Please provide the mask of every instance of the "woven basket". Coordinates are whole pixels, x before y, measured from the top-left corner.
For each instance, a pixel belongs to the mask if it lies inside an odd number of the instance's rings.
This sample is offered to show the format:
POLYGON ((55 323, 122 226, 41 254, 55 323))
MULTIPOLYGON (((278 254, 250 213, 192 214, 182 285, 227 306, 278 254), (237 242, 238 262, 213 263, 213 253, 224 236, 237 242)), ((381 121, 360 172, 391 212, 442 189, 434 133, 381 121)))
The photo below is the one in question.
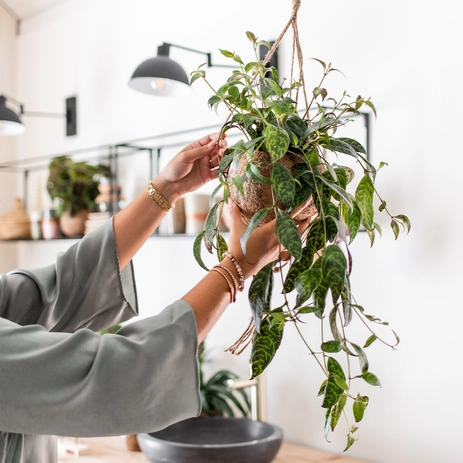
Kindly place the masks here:
POLYGON ((13 209, 0 218, 0 239, 31 239, 31 222, 29 217, 23 207, 23 201, 17 197, 13 209))

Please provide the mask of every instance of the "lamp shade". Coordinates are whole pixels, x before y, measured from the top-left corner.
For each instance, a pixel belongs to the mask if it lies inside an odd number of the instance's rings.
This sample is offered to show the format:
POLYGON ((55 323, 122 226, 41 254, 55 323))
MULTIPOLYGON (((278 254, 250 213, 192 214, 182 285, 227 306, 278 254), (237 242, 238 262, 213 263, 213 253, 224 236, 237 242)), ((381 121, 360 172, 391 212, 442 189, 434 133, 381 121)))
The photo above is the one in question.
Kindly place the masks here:
POLYGON ((25 127, 22 123, 18 115, 12 110, 6 107, 6 98, 0 95, 0 135, 12 136, 21 134, 25 131, 25 127))
POLYGON ((129 82, 129 86, 134 89, 141 92, 155 95, 166 96, 176 96, 185 95, 190 92, 189 80, 183 68, 177 63, 169 58, 169 44, 164 44, 158 48, 158 56, 147 60, 141 63, 134 72, 129 82))

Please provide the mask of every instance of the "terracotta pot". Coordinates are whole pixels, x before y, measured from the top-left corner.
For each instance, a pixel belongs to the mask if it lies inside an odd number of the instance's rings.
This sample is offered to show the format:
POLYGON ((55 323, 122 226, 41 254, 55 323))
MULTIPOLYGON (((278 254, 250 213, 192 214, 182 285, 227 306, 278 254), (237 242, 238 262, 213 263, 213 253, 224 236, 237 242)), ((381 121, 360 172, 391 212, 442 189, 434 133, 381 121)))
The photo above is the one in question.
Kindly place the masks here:
POLYGON ((61 230, 64 235, 68 237, 82 237, 85 232, 85 225, 88 215, 88 209, 83 209, 70 216, 65 212, 61 214, 59 222, 61 230))
MULTIPOLYGON (((236 187, 232 184, 231 179, 235 175, 242 175, 245 171, 246 157, 242 156, 238 165, 238 172, 234 174, 230 173, 230 179, 228 183, 231 198, 240 209, 242 213, 243 222, 248 223, 254 214, 258 211, 273 204, 271 186, 260 183, 252 179, 246 179, 243 186, 244 196, 241 195, 236 187)), ((267 152, 261 151, 256 151, 253 158, 253 164, 261 164, 260 171, 261 175, 269 178, 271 174, 271 157, 267 152)), ((317 215, 318 211, 311 200, 308 206, 299 213, 295 218, 298 222, 313 216, 317 215)), ((292 166, 301 162, 299 157, 290 153, 288 153, 278 161, 286 167, 292 172, 292 166)), ((272 209, 262 222, 266 223, 274 219, 275 215, 272 209)), ((279 208, 284 209, 283 204, 278 199, 277 204, 279 208)))

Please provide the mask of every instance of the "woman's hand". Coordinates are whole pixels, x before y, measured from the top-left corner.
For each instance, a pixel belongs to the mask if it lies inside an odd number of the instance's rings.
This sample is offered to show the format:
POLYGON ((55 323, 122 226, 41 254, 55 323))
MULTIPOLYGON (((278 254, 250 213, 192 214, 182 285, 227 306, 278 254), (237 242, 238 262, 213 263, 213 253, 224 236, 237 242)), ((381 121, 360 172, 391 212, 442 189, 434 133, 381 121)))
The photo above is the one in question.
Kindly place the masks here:
POLYGON ((187 193, 194 191, 209 181, 217 178, 217 167, 227 145, 223 138, 219 140, 219 134, 215 133, 206 136, 182 149, 165 167, 162 171, 152 182, 154 186, 170 203, 174 203, 178 198, 187 193))
MULTIPOLYGON (((277 238, 275 231, 275 219, 267 223, 256 228, 250 235, 246 244, 246 259, 243 254, 240 242, 241 237, 248 226, 242 221, 241 212, 232 200, 229 201, 230 215, 230 222, 231 226, 229 244, 229 251, 235 258, 239 264, 243 272, 245 279, 257 273, 266 264, 276 260, 280 255, 282 260, 288 260, 290 256, 288 252, 282 247, 277 238)), ((298 224, 298 229, 301 234, 307 230, 310 224, 310 219, 306 219, 298 224)), ((308 205, 305 203, 290 212, 293 218, 303 209, 308 205)))

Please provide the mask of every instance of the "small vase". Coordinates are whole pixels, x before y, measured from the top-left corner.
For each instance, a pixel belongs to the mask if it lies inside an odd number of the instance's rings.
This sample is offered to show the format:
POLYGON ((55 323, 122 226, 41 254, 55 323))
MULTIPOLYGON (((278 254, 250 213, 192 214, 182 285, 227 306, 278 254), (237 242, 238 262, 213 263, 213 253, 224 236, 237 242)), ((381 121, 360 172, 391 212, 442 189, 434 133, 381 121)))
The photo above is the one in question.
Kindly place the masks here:
POLYGON ((61 214, 59 223, 62 232, 65 236, 70 237, 82 237, 85 232, 85 224, 88 217, 88 209, 82 209, 71 216, 64 212, 61 214))

